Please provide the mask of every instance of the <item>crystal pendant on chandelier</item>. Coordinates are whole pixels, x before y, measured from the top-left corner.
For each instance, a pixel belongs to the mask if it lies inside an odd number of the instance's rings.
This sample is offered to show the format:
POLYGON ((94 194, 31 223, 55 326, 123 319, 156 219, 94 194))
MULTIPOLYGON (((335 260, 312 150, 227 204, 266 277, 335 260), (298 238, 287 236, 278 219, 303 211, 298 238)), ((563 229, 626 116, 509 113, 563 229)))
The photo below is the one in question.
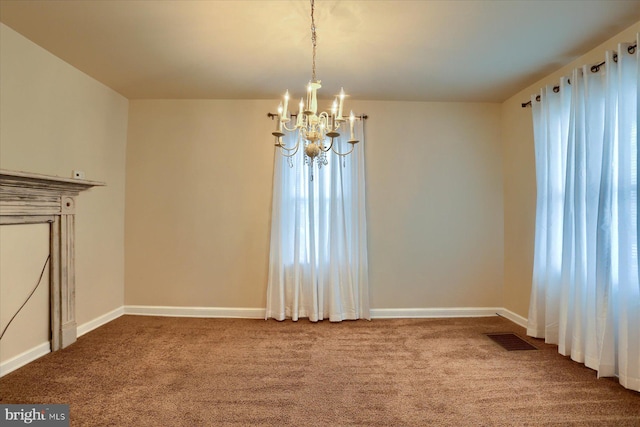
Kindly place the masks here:
MULTIPOLYGON (((317 92, 321 87, 321 81, 316 79, 316 69, 315 65, 316 53, 316 32, 314 16, 314 0, 311 0, 311 35, 313 50, 312 79, 307 86, 306 99, 300 98, 298 114, 290 116, 288 110, 289 98, 289 91, 285 93, 283 101, 278 108, 276 129, 272 134, 275 138, 275 146, 281 149, 282 155, 290 158, 295 155, 302 143, 306 164, 312 167, 315 162, 320 167, 328 164, 327 153, 332 150, 336 155, 343 157, 353 152, 355 144, 359 142, 354 136, 354 123, 356 118, 352 110, 349 117, 350 138, 347 142, 352 145, 349 151, 342 153, 338 151, 334 145, 334 139, 340 136, 340 132, 346 125, 347 119, 343 117, 343 107, 345 95, 343 88, 334 101, 330 112, 318 112, 317 92), (296 144, 288 148, 282 140, 285 131, 297 133, 296 144), (291 126, 292 117, 295 117, 295 124, 291 126)), ((288 163, 292 166, 292 162, 288 163)))

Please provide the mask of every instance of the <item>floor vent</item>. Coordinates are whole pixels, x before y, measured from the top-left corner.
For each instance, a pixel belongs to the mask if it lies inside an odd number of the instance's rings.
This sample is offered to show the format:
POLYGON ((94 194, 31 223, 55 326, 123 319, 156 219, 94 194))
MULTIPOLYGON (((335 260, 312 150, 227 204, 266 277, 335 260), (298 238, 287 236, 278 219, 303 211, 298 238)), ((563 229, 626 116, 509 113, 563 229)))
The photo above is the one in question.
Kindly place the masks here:
POLYGON ((513 333, 492 333, 490 334, 484 334, 488 337, 508 351, 529 350, 537 350, 537 348, 528 342, 513 333))

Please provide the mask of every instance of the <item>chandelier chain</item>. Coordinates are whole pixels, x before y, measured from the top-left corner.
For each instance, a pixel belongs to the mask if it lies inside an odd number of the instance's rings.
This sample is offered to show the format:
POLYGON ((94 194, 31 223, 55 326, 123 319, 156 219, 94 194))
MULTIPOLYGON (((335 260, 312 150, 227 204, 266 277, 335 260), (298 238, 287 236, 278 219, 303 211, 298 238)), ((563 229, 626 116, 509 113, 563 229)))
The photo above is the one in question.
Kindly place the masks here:
POLYGON ((311 0, 311 33, 312 31, 311 37, 313 49, 312 50, 312 81, 316 81, 316 48, 317 42, 316 29, 314 15, 314 0, 311 0))

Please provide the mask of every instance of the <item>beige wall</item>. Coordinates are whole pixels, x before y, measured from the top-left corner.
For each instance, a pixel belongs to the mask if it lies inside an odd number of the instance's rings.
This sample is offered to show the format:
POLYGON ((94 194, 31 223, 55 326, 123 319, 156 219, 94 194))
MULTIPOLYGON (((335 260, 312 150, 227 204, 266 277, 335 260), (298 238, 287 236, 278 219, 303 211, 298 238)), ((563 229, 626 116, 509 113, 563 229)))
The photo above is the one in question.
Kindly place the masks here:
POLYGON ((366 125, 366 140, 369 258, 372 308, 494 307, 502 305, 503 260, 501 156, 500 147, 500 106, 495 104, 393 102, 356 102, 353 107, 371 116, 366 125))
POLYGON ((534 148, 531 109, 521 107, 521 103, 529 101, 531 94, 537 94, 544 85, 557 84, 561 76, 570 75, 573 68, 587 64, 598 63, 604 60, 605 50, 616 50, 618 42, 633 42, 636 38, 636 33, 640 31, 640 21, 623 32, 578 58, 570 64, 560 69, 515 95, 502 104, 502 139, 504 167, 504 232, 505 272, 504 303, 506 308, 525 317, 528 313, 533 263, 536 193, 534 148))
MULTIPOLYGON (((264 308, 265 301, 273 162, 273 147, 270 134, 273 124, 265 114, 274 109, 275 101, 221 101, 147 100, 131 101, 127 154, 126 239, 126 305, 148 305, 264 308)), ((352 102, 353 109, 370 115, 366 129, 371 299, 373 308, 481 307, 502 305, 503 243, 502 167, 500 144, 500 104, 373 102, 352 102)))
MULTIPOLYGON (((121 306, 124 300, 124 214, 125 158, 128 100, 29 41, 5 25, 0 24, 0 133, 0 168, 70 177, 73 169, 85 171, 87 179, 107 182, 105 187, 94 188, 78 196, 76 222, 76 316, 79 326, 121 306)), ((2 240, 3 246, 13 245, 12 241, 2 240)), ((33 287, 33 283, 24 283, 27 288, 33 287)), ((4 278, 0 286, 6 286, 4 278)))
POLYGON ((131 101, 127 153, 126 232, 126 280, 125 303, 129 305, 150 305, 216 307, 264 307, 268 259, 273 151, 270 135, 272 122, 265 116, 274 103, 265 101, 131 101))

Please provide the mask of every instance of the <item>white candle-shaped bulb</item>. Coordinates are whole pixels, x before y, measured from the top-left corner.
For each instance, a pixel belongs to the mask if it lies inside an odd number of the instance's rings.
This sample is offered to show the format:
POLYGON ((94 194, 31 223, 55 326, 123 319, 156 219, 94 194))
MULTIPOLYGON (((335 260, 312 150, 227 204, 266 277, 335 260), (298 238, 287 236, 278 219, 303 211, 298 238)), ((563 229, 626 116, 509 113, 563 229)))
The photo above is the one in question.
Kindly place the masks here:
POLYGON ((316 112, 317 114, 317 87, 315 86, 312 87, 311 110, 315 116, 316 112))
POLYGON ((338 117, 341 118, 342 118, 343 106, 345 95, 343 88, 342 87, 339 96, 340 102, 339 100, 338 117))
POLYGON ((284 96, 284 105, 283 109, 284 117, 287 117, 288 113, 289 91, 287 90, 284 96))
POLYGON ((282 115, 283 107, 282 103, 280 103, 277 110, 278 112, 278 131, 282 131, 282 115))
POLYGON ((302 126, 304 103, 304 102, 302 97, 300 100, 299 106, 299 110, 297 120, 297 126, 302 126))
POLYGON ((350 123, 350 139, 352 140, 356 139, 354 137, 354 130, 355 116, 352 110, 350 113, 349 119, 350 123))
POLYGON ((336 122, 336 116, 338 107, 338 103, 337 98, 333 101, 331 109, 330 126, 329 126, 331 130, 335 130, 337 129, 336 122))

